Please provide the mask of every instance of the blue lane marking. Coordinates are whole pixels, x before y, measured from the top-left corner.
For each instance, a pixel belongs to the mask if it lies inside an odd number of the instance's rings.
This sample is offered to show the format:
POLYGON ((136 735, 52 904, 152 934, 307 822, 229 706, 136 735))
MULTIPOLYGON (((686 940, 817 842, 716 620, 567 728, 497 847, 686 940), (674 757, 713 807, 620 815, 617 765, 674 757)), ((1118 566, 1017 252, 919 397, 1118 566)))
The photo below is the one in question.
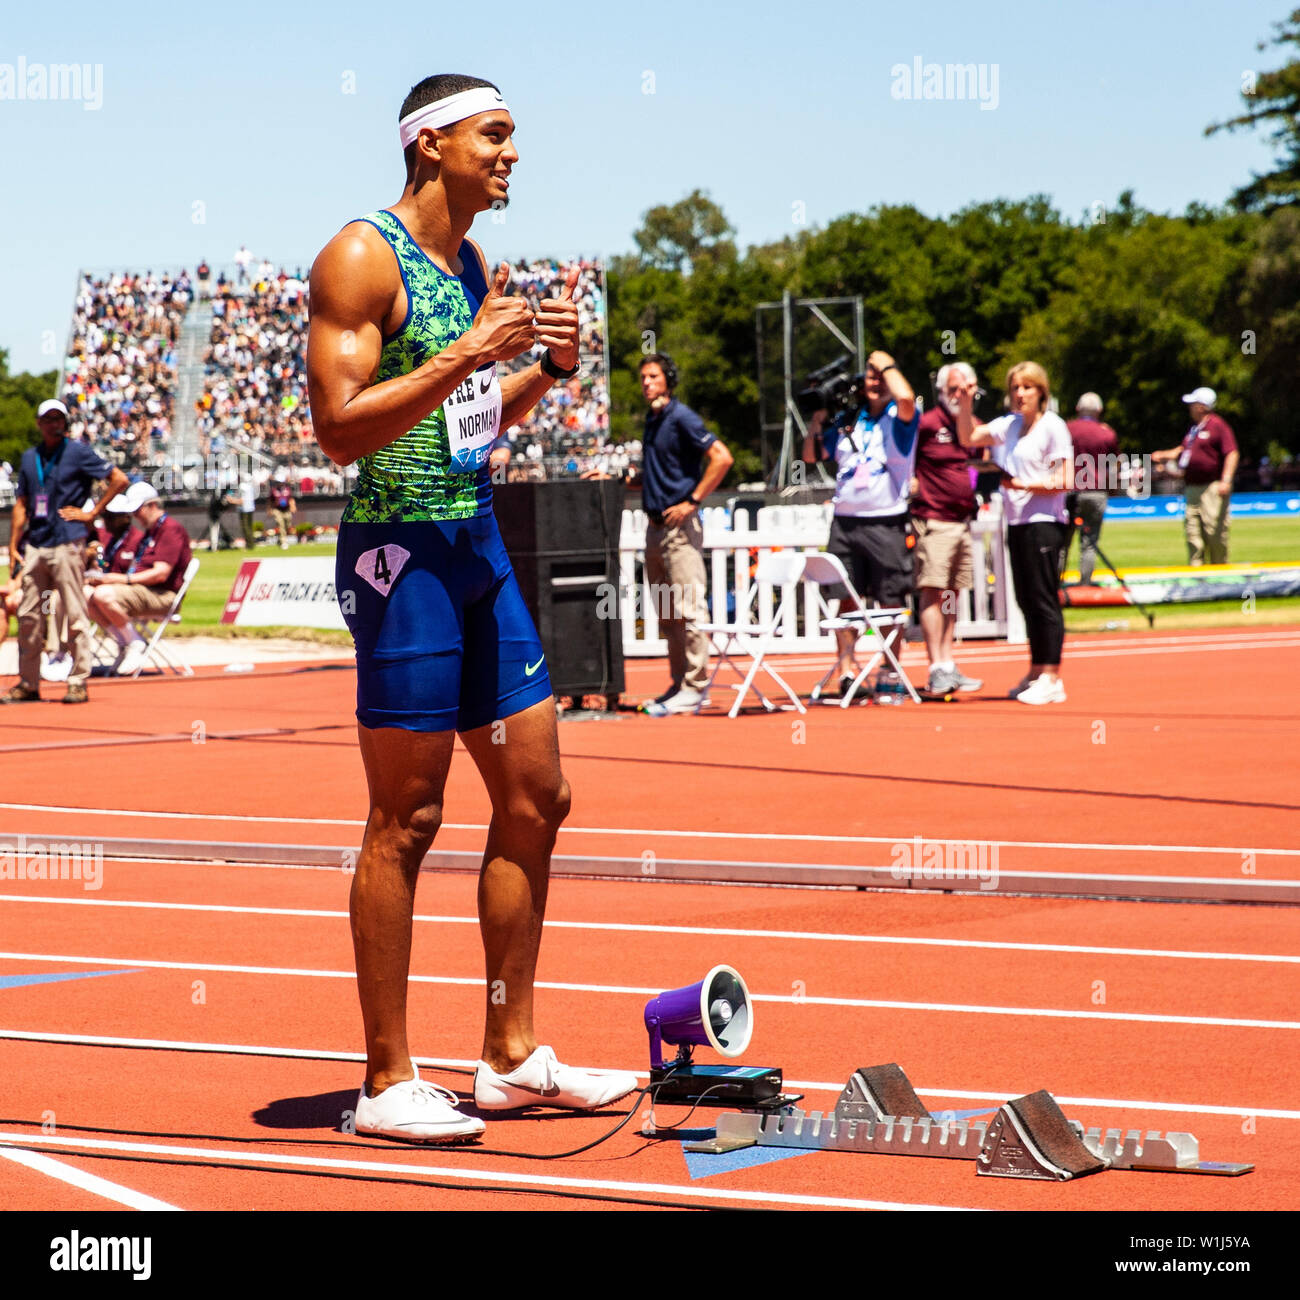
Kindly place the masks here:
MULTIPOLYGON (((716 1155, 682 1150, 689 1176, 695 1180, 795 1157, 815 1154, 815 1149, 799 1149, 753 1146, 728 1153, 716 1155)), ((995 1114, 999 1108, 993 1106, 971 1110, 947 1110, 931 1113, 936 1120, 964 1120, 976 1117, 995 1114)), ((713 1130, 691 1131, 688 1141, 700 1141, 712 1136, 713 1130)))
POLYGON ((754 1146, 719 1155, 683 1151, 688 1173, 692 1180, 700 1179, 745 1169, 764 1164, 796 1157, 817 1154, 810 1150, 754 1146))
POLYGON ((38 974, 0 975, 0 990, 15 987, 131 973, 139 973, 139 970, 114 969, 108 970, 66 973, 65 972, 38 974))
POLYGON ((943 1120, 965 1120, 983 1116, 996 1114, 999 1106, 990 1106, 979 1109, 965 1110, 946 1110, 930 1112, 933 1118, 943 1120))

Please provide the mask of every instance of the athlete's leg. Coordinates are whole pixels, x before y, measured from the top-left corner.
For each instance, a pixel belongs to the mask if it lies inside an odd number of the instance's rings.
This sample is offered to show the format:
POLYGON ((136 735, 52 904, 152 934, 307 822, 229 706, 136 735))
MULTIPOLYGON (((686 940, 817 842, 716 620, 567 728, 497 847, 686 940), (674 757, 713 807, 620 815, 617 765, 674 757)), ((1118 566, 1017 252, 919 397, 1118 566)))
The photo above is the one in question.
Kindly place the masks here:
POLYGON ((554 701, 549 697, 512 716, 463 733, 462 739, 482 775, 494 809, 479 882, 478 903, 487 979, 485 1029, 482 1059, 498 1073, 507 1073, 525 1061, 537 1046, 533 1020, 533 988, 547 895, 551 854, 558 829, 569 811, 570 791, 561 771, 554 701))
POLYGON ((454 743, 455 731, 419 732, 398 728, 369 728, 359 725, 358 729, 370 796, 370 812, 351 890, 351 918, 359 994, 367 1048, 367 1081, 372 1097, 392 1084, 413 1078, 407 1039, 406 1011, 413 905, 420 864, 440 825, 445 782, 454 743))

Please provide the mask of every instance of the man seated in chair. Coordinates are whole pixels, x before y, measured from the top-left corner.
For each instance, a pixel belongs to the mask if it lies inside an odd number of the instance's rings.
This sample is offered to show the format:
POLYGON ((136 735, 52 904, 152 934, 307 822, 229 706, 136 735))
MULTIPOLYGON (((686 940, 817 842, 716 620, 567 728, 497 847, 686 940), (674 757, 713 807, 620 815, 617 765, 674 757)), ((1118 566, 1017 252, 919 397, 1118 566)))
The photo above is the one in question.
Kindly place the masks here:
POLYGON ((120 651, 112 670, 119 676, 131 676, 139 669, 148 645, 136 629, 132 620, 167 617, 191 560, 191 544, 184 526, 166 514, 155 488, 143 482, 133 484, 124 495, 127 508, 142 534, 126 572, 89 572, 85 578, 91 593, 87 607, 93 620, 119 643, 120 651))

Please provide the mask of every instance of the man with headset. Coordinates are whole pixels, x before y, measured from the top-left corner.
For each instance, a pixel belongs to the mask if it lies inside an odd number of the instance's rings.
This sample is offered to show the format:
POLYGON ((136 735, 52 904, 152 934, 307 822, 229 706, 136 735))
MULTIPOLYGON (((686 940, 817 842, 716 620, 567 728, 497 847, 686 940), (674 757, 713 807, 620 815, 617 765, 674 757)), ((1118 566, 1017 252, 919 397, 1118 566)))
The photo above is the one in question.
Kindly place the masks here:
POLYGON ((734 462, 732 454, 706 427, 699 416, 674 396, 678 378, 675 364, 666 353, 647 354, 640 365, 641 388, 648 407, 643 438, 643 505, 649 517, 645 547, 646 574, 661 629, 667 641, 671 685, 667 691, 644 707, 651 717, 696 711, 707 702, 709 639, 696 625, 707 619, 707 585, 703 551, 703 529, 699 514, 702 502, 722 481, 734 462))

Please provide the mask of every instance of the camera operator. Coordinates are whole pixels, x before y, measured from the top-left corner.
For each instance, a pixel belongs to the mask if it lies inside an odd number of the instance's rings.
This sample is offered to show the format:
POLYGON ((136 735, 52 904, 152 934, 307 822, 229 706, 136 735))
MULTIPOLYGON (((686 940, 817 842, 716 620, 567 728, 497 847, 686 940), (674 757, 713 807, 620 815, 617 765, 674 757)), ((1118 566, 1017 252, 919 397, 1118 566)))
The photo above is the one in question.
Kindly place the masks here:
MULTIPOLYGON (((809 465, 820 459, 836 462, 834 512, 827 550, 841 561, 858 593, 884 607, 903 606, 913 586, 913 568, 908 547, 908 494, 915 456, 918 416, 914 392, 887 352, 877 350, 870 355, 862 382, 851 403, 826 427, 827 408, 813 411, 801 458, 809 465)), ((837 630, 836 674, 842 694, 852 680, 853 650, 859 633, 853 628, 837 630)))

